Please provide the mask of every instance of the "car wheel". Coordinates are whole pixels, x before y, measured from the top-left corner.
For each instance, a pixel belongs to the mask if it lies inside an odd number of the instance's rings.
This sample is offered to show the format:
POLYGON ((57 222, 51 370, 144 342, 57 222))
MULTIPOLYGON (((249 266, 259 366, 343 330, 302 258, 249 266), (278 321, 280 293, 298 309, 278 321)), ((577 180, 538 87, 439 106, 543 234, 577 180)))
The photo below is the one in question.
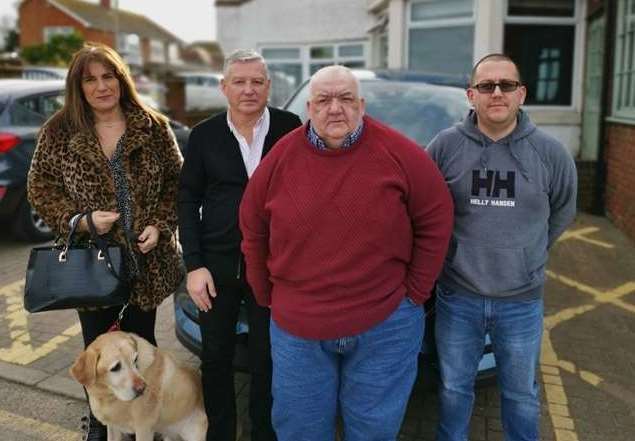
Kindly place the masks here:
POLYGON ((38 215, 25 198, 20 204, 14 226, 14 233, 19 239, 27 241, 40 242, 51 240, 54 236, 54 235, 50 227, 44 223, 43 219, 38 215))

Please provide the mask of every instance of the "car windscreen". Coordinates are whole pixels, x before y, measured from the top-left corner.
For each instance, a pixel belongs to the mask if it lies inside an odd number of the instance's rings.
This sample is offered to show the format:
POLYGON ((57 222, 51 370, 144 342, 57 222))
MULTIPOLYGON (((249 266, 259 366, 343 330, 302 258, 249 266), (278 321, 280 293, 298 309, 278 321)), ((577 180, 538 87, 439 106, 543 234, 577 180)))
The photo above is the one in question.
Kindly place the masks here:
MULTIPOLYGON (((464 90, 453 87, 440 86, 423 83, 386 81, 361 81, 362 94, 366 102, 366 113, 394 128, 423 146, 427 145, 438 132, 462 120, 468 112, 469 106, 464 90)), ((299 115, 304 122, 307 118, 306 103, 308 96, 308 85, 305 85, 286 106, 288 110, 299 115)))

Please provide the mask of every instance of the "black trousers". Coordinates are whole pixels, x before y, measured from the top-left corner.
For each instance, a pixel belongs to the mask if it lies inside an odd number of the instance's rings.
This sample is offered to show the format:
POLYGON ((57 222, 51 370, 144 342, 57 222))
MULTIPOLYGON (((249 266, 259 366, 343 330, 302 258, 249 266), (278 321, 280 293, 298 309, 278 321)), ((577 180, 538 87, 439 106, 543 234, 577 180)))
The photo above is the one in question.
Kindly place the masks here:
MULTIPOLYGON (((94 311, 78 311, 85 348, 91 343, 100 335, 108 331, 110 327, 116 320, 121 309, 122 305, 94 311)), ((145 311, 134 305, 129 305, 124 314, 121 324, 121 330, 127 332, 132 332, 147 340, 153 345, 157 346, 155 335, 156 309, 145 311)))
POLYGON ((271 424, 271 408, 272 404, 271 387, 271 358, 269 332, 270 313, 268 308, 258 306, 248 285, 239 279, 234 284, 216 285, 217 296, 212 302, 212 309, 206 312, 198 311, 202 338, 201 368, 205 408, 209 422, 206 441, 236 441, 236 409, 233 366, 236 341, 236 327, 241 301, 245 300, 249 326, 248 346, 249 366, 251 377, 249 399, 249 413, 251 421, 251 441, 275 441, 276 437, 271 424))

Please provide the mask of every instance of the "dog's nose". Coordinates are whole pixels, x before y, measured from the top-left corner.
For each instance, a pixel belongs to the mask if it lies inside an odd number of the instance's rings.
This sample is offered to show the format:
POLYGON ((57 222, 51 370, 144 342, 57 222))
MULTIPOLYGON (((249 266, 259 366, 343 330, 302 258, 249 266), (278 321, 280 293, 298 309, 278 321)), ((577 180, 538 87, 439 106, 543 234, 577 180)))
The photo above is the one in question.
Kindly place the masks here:
POLYGON ((133 385, 133 389, 137 397, 141 396, 144 392, 146 387, 146 384, 142 381, 135 381, 133 385))

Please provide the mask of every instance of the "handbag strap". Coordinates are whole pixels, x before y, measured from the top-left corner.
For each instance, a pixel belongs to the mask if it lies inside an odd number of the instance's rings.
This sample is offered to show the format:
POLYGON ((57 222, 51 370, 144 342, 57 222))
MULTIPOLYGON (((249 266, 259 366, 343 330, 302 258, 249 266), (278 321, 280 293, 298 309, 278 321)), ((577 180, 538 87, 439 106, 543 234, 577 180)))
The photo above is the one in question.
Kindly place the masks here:
POLYGON ((71 223, 70 229, 67 238, 66 242, 66 246, 69 247, 72 245, 72 241, 74 237, 77 230, 77 228, 82 218, 82 217, 86 216, 91 212, 83 212, 78 215, 71 223))
POLYGON ((104 257, 106 261, 106 265, 109 271, 117 280, 122 281, 121 275, 117 274, 114 269, 108 249, 108 241, 98 234, 95 227, 92 217, 92 212, 85 213, 86 216, 91 238, 95 243, 98 249, 100 254, 104 257))
MULTIPOLYGON (((69 233, 65 243, 63 243, 63 247, 57 259, 61 262, 65 262, 69 248, 73 245, 73 240, 78 226, 82 217, 86 216, 88 214, 85 212, 79 214, 71 223, 69 233)), ((55 241, 57 242, 61 236, 58 236, 55 241)), ((56 247, 58 246, 56 243, 56 247)))

